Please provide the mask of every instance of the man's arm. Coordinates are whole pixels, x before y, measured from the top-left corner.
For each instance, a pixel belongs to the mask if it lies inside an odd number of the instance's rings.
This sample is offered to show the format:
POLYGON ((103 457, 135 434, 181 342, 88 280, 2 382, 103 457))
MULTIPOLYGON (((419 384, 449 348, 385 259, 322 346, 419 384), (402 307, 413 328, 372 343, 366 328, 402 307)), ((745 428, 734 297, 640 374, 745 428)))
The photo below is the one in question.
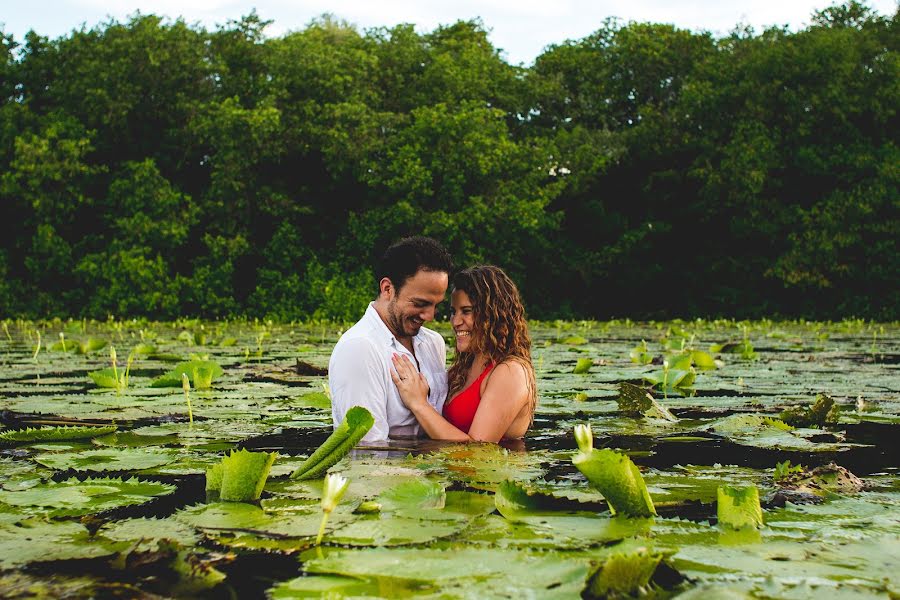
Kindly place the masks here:
POLYGON ((362 441, 367 442, 388 439, 389 427, 386 411, 387 395, 383 365, 377 350, 370 341, 364 338, 347 340, 336 348, 330 360, 329 375, 333 417, 335 426, 342 422, 347 411, 354 406, 360 406, 369 410, 374 418, 374 424, 362 441))

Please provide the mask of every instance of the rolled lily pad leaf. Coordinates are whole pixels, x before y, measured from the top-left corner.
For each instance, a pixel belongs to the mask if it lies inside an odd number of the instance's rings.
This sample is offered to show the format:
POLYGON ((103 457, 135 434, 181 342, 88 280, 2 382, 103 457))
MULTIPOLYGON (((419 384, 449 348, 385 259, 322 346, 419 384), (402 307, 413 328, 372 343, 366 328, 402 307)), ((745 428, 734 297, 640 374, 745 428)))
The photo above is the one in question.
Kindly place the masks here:
POLYGON ((343 421, 317 450, 291 474, 291 478, 302 479, 313 479, 324 476, 325 471, 341 459, 361 440, 374 424, 374 418, 368 410, 362 407, 355 406, 348 410, 343 421))
POLYGON ((116 389, 124 387, 125 373, 125 369, 119 369, 115 370, 111 367, 100 370, 88 372, 88 376, 98 387, 116 389))
POLYGON ((721 526, 737 530, 745 528, 755 528, 763 526, 763 516, 757 486, 746 486, 742 487, 725 485, 718 488, 717 511, 717 518, 721 526))
POLYGON ((214 466, 207 471, 207 492, 218 490, 220 499, 224 501, 239 502, 250 502, 258 500, 264 487, 269 471, 278 453, 252 452, 243 449, 232 453, 222 459, 219 470, 214 466))
POLYGON ((222 368, 213 361, 203 360, 191 360, 193 361, 182 362, 176 365, 174 369, 153 381, 150 385, 152 387, 176 387, 180 388, 182 385, 182 374, 186 374, 190 380, 193 388, 198 389, 208 389, 216 378, 222 376, 223 372, 222 368))
POLYGON ((579 358, 572 372, 574 374, 583 374, 588 373, 593 365, 593 360, 589 358, 579 358))
POLYGON ((148 469, 161 466, 175 461, 178 457, 177 452, 160 449, 138 448, 105 448, 103 449, 63 453, 46 453, 35 456, 33 460, 45 466, 58 470, 73 469, 80 471, 123 471, 148 469))
POLYGON ((665 386, 666 390, 671 390, 678 391, 691 388, 695 382, 696 378, 696 373, 692 367, 688 369, 681 369, 669 368, 667 373, 665 369, 642 375, 643 379, 655 387, 661 388, 665 386))
POLYGON ((525 517, 537 516, 557 512, 553 506, 559 502, 554 496, 530 489, 517 482, 508 480, 501 483, 494 495, 495 506, 503 517, 511 521, 518 521, 525 517))
POLYGON ((100 512, 120 507, 146 503, 156 497, 171 494, 176 490, 175 485, 152 481, 145 481, 134 478, 123 480, 119 478, 94 478, 81 481, 74 477, 61 482, 50 481, 26 489, 14 491, 0 490, 0 502, 23 509, 33 514, 54 517, 78 516, 100 512))
POLYGON ((101 339, 90 338, 77 344, 77 354, 87 354, 103 348, 107 345, 107 341, 101 339))
POLYGON ((695 367, 704 370, 718 369, 718 365, 713 357, 709 353, 699 350, 691 350, 691 358, 695 367))
POLYGON ((33 428, 27 428, 23 430, 9 430, 0 432, 0 443, 60 441, 66 440, 87 439, 101 436, 117 431, 117 426, 112 425, 108 426, 68 426, 33 428))
POLYGON ((630 358, 633 363, 644 365, 649 364, 652 360, 652 356, 648 351, 647 342, 642 340, 641 344, 632 348, 629 354, 630 358))
POLYGON ((608 557, 590 577, 587 588, 589 597, 603 598, 612 597, 630 597, 643 596, 650 591, 652 578, 664 556, 660 553, 651 553, 644 550, 627 554, 621 553, 615 553, 608 557))
POLYGON ((591 485, 601 493, 609 504, 610 510, 614 515, 619 514, 632 517, 649 517, 657 514, 645 483, 638 469, 627 455, 608 449, 591 449, 590 452, 578 452, 572 457, 572 462, 585 476, 591 485))
POLYGON ((135 355, 139 355, 148 356, 153 354, 157 352, 157 348, 151 344, 143 343, 139 343, 133 348, 131 352, 135 355))

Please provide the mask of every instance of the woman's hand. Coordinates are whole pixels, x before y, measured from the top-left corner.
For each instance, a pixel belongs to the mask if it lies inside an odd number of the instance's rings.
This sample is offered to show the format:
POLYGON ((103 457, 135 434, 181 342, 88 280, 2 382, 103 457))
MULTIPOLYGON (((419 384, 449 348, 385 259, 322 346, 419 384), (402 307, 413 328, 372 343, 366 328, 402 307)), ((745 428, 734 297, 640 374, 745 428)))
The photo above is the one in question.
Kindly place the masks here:
POLYGON ((429 391, 429 386, 424 376, 415 367, 408 357, 394 354, 392 358, 394 368, 391 372, 391 377, 398 389, 401 399, 406 407, 411 410, 423 404, 427 405, 427 398, 429 391))

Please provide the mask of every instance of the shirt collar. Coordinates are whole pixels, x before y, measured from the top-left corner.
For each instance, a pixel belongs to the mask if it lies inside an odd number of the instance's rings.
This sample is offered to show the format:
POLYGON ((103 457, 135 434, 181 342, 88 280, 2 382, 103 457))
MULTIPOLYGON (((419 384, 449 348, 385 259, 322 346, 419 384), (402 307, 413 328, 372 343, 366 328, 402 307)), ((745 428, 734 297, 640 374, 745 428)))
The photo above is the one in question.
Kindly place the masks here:
MULTIPOLYGON (((394 343, 400 348, 403 348, 402 344, 396 341, 396 338, 384 322, 374 307, 374 301, 368 305, 364 318, 370 321, 376 333, 377 338, 385 345, 390 345, 394 343)), ((418 349, 423 339, 422 330, 425 326, 423 324, 419 331, 412 339, 414 347, 418 349)))

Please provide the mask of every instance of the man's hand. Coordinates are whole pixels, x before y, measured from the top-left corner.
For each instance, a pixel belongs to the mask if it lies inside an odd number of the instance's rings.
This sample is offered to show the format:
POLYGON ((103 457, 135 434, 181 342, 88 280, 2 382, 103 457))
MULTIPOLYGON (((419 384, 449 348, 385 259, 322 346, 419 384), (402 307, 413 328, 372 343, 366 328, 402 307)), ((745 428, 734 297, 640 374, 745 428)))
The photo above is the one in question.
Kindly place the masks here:
POLYGON ((412 411, 426 404, 429 391, 429 386, 426 379, 415 367, 408 357, 394 354, 392 360, 394 368, 391 372, 391 377, 398 389, 401 399, 406 407, 412 411))

